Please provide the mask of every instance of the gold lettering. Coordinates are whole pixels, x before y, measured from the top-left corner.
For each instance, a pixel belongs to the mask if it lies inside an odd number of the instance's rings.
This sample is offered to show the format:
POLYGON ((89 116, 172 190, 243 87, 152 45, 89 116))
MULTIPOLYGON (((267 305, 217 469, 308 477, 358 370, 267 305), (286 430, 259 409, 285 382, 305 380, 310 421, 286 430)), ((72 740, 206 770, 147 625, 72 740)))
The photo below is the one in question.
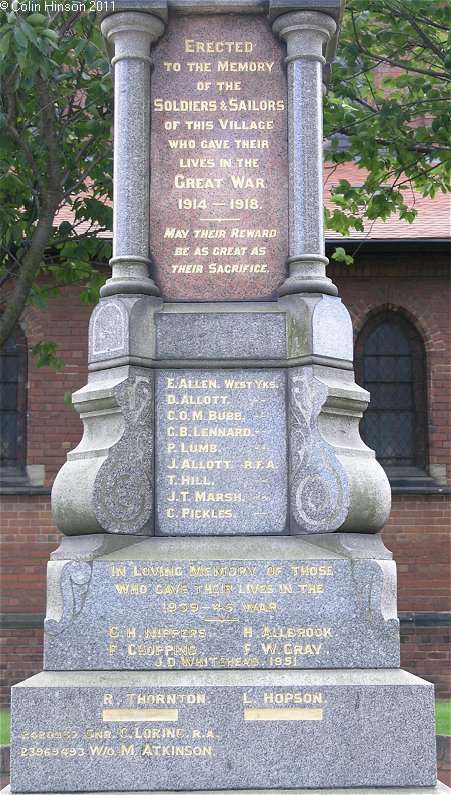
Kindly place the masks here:
POLYGON ((184 53, 250 53, 253 52, 254 43, 247 41, 242 42, 220 41, 198 41, 191 39, 185 39, 184 44, 184 53))
POLYGON ((174 178, 174 186, 178 189, 186 189, 186 188, 199 190, 203 190, 215 188, 219 189, 223 187, 224 179, 222 178, 206 178, 198 177, 194 178, 185 176, 181 174, 176 174, 174 178))
POLYGON ((186 64, 188 71, 192 73, 192 72, 197 73, 197 72, 206 73, 211 72, 211 62, 187 62, 186 64))
POLYGON ((219 73, 224 72, 237 72, 241 73, 244 72, 253 73, 272 72, 275 62, 251 61, 241 61, 237 62, 225 61, 218 61, 217 66, 217 70, 219 73))
POLYGON ((319 721, 323 719, 323 709, 301 708, 280 708, 260 709, 248 708, 244 710, 244 721, 319 721))
POLYGON ((283 692, 265 691, 263 696, 264 704, 322 704, 323 701, 321 692, 312 692, 308 691, 304 692, 283 692))

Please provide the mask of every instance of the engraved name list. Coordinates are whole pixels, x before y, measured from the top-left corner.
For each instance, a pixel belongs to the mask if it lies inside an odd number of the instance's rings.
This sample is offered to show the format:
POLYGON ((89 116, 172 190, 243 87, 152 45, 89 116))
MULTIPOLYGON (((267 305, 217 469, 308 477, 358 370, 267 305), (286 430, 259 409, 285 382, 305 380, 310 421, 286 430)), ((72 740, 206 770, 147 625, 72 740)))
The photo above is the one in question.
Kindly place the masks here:
POLYGON ((192 370, 188 371, 166 371, 157 374, 156 394, 157 412, 160 418, 157 424, 157 469, 161 474, 156 485, 157 523, 158 533, 165 535, 189 534, 230 533, 284 533, 286 518, 286 431, 284 423, 285 377, 281 372, 255 370, 209 371, 192 370))

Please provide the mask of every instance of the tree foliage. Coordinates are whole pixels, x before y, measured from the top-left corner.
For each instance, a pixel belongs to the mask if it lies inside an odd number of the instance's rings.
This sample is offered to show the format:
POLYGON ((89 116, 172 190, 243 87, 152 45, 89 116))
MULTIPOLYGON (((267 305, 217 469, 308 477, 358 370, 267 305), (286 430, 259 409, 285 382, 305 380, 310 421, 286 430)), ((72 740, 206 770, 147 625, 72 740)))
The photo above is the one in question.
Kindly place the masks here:
MULTIPOLYGON (((450 5, 440 0, 349 0, 346 6, 336 62, 333 67, 330 89, 325 102, 325 133, 331 143, 325 154, 330 181, 336 183, 331 193, 335 208, 326 212, 327 227, 346 236, 353 230, 364 231, 364 219, 370 222, 397 213, 402 220, 412 222, 416 215, 414 191, 423 196, 434 198, 438 191, 449 192, 450 140, 449 110, 451 71, 451 56, 448 52, 450 5), (334 167, 347 162, 354 162, 361 171, 360 186, 351 185, 347 180, 333 179, 334 167)), ((345 253, 342 247, 335 258, 345 260, 345 253)))
MULTIPOLYGON (((83 12, 12 13, 3 16, 0 28, 0 74, 1 80, 0 135, 0 284, 3 315, 0 324, 0 343, 14 330, 27 303, 45 307, 47 297, 71 282, 82 284, 82 301, 95 300, 103 278, 96 265, 109 259, 109 244, 97 234, 111 226, 111 130, 112 88, 96 16, 83 12), (54 218, 63 206, 70 211, 70 219, 58 224, 54 218)), ((346 235, 364 229, 363 222, 398 214, 400 218, 411 222, 416 214, 413 190, 432 198, 440 191, 449 191, 449 91, 451 56, 446 52, 449 29, 449 4, 440 0, 347 0, 337 59, 325 105, 325 133, 331 144, 325 153, 329 171, 351 160, 363 171, 360 187, 338 178, 332 194, 335 209, 326 211, 327 228, 346 235)), ((52 346, 44 342, 34 348, 40 362, 52 363, 52 346)), ((336 259, 350 260, 343 246, 336 250, 336 259)))
MULTIPOLYGON (((88 300, 96 293, 103 278, 95 264, 107 261, 110 246, 97 234, 111 228, 111 210, 106 200, 111 194, 111 82, 101 36, 95 15, 86 13, 24 14, 12 12, 4 16, 0 30, 0 57, 1 97, 0 120, 0 280, 3 313, 0 323, 0 341, 4 341, 15 327, 27 303, 44 308, 48 297, 68 283, 83 283, 82 300, 88 300), (55 216, 64 207, 68 220, 55 224, 55 216)), ((53 357, 44 344, 34 351, 48 362, 53 357)))

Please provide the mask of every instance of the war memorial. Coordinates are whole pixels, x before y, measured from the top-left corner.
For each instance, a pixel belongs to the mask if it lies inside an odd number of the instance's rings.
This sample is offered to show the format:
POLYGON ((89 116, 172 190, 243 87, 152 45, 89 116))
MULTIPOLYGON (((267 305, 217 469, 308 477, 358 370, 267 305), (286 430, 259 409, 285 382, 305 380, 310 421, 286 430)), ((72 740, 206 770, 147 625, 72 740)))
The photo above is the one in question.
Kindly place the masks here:
POLYGON ((114 235, 111 273, 90 321, 89 383, 73 396, 84 425, 83 438, 57 476, 52 497, 55 520, 65 537, 49 563, 44 671, 13 687, 11 785, 3 793, 170 793, 408 795, 438 795, 449 790, 436 781, 433 685, 400 669, 395 562, 379 536, 390 510, 390 486, 372 451, 360 439, 358 425, 370 395, 354 381, 351 319, 325 269, 322 182, 322 99, 328 66, 335 58, 343 0, 208 0, 119 0, 102 14, 101 25, 110 59, 115 98, 114 235))

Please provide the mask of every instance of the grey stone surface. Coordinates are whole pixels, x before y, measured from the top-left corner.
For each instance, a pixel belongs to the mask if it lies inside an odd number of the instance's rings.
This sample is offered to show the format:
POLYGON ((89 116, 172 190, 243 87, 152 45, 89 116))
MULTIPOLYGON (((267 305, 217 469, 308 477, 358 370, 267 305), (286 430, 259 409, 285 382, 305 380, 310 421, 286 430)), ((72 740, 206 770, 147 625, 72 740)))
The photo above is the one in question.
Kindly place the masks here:
POLYGON ((151 263, 149 256, 149 196, 150 174, 150 81, 151 67, 150 52, 151 44, 158 40, 164 31, 165 25, 157 16, 136 12, 123 12, 108 16, 102 23, 102 31, 114 55, 112 62, 114 69, 115 114, 114 119, 114 159, 113 238, 112 277, 100 291, 103 296, 121 293, 159 294, 159 290, 147 274, 151 263))
POLYGON ((286 536, 226 537, 214 536, 207 539, 192 537, 168 538, 150 538, 144 539, 137 537, 99 535, 63 537, 60 547, 50 555, 52 560, 94 560, 100 558, 111 561, 117 561, 130 556, 134 560, 159 560, 176 559, 183 561, 195 559, 214 558, 218 560, 230 559, 232 549, 234 558, 245 559, 252 557, 270 561, 276 558, 283 560, 302 557, 311 560, 315 558, 361 560, 392 560, 393 556, 383 543, 381 535, 331 533, 311 536, 286 536))
MULTIPOLYGON (((102 556, 90 563, 85 560, 53 561, 49 564, 45 652, 46 670, 124 670, 179 669, 358 668, 397 667, 399 663, 399 638, 396 611, 396 565, 389 559, 358 558, 338 543, 318 548, 305 537, 286 539, 176 539, 151 539, 102 556)), ((370 546, 363 536, 361 548, 370 546)))
POLYGON ((168 0, 168 5, 171 11, 175 14, 187 15, 194 14, 226 14, 239 13, 247 14, 267 12, 268 0, 168 0))
POLYGON ((268 13, 271 24, 279 15, 295 10, 304 9, 314 10, 331 15, 338 23, 341 19, 343 8, 343 0, 304 0, 300 3, 293 0, 115 0, 114 9, 110 7, 97 12, 100 20, 114 13, 125 11, 135 11, 153 14, 167 23, 168 10, 175 14, 209 14, 240 13, 246 14, 257 13, 268 13))
POLYGON ((290 389, 289 429, 291 533, 322 533, 339 529, 345 532, 378 532, 388 519, 391 501, 390 487, 386 475, 376 460, 374 452, 367 447, 360 438, 358 425, 368 401, 368 393, 356 385, 350 371, 330 367, 315 366, 291 369, 289 375, 290 389))
POLYGON ((87 535, 63 536, 60 546, 50 555, 50 560, 83 560, 90 561, 102 555, 113 553, 141 542, 143 539, 138 536, 133 537, 121 535, 98 534, 87 535))
POLYGON ((278 370, 167 370, 156 372, 156 535, 183 535, 282 534, 286 528, 287 459, 285 406, 286 396, 285 374, 278 370))
MULTIPOLYGON (((290 795, 446 795, 451 792, 450 788, 438 782, 436 786, 418 788, 414 787, 377 788, 373 787, 367 788, 336 788, 332 789, 326 788, 304 789, 294 788, 289 791, 290 795)), ((231 789, 215 790, 215 795, 287 795, 287 789, 252 789, 243 790, 231 789)), ((199 795, 191 790, 175 790, 166 790, 154 791, 151 795, 199 795)), ((136 795, 135 792, 121 790, 122 793, 104 792, 104 795, 136 795)), ((11 790, 9 786, 0 791, 0 795, 11 795, 11 790)), ((150 795, 149 790, 141 791, 141 795, 150 795)), ((91 792, 84 795, 96 795, 91 792)), ((62 793, 54 793, 54 795, 62 795, 62 793)))
POLYGON ((28 481, 29 486, 33 488, 36 487, 44 486, 46 477, 45 466, 44 464, 30 464, 26 466, 26 474, 28 481))
POLYGON ((128 294, 101 299, 92 314, 89 326, 89 363, 104 362, 121 357, 139 357, 146 360, 150 364, 155 357, 155 313, 161 306, 161 300, 148 296, 143 296, 128 294))
POLYGON ((57 525, 66 535, 105 532, 131 534, 150 534, 152 530, 153 506, 153 371, 144 368, 124 367, 91 375, 88 385, 74 394, 73 399, 84 423, 84 436, 77 448, 68 455, 68 460, 56 477, 52 492, 52 508, 57 525))
POLYGON ((318 295, 307 293, 303 295, 286 295, 278 303, 286 311, 288 359, 292 360, 311 355, 327 358, 326 364, 345 366, 345 362, 352 368, 353 350, 352 323, 348 312, 339 298, 326 295, 318 295))
POLYGON ((331 534, 326 534, 316 535, 314 539, 309 536, 309 543, 315 546, 318 550, 323 548, 332 551, 341 553, 353 560, 372 558, 380 560, 392 559, 393 555, 384 545, 380 534, 373 535, 352 533, 335 533, 331 534))
MULTIPOLYGON (((451 792, 450 788, 438 782, 436 786, 418 788, 414 787, 393 788, 389 787, 379 788, 372 787, 368 788, 337 788, 331 789, 327 788, 303 789, 295 788, 290 790, 290 795, 446 795, 451 792)), ((223 790, 215 790, 215 795, 287 795, 287 789, 269 789, 223 790)), ((191 790, 175 790, 166 790, 154 791, 151 795, 199 795, 191 790)), ((121 791, 121 793, 106 792, 102 795, 136 795, 135 791, 121 791)), ((9 786, 0 791, 0 795, 11 795, 11 790, 9 786)), ((150 790, 141 791, 141 795, 150 795, 150 790)), ((84 795, 96 795, 92 791, 84 795)), ((62 795, 61 791, 53 795, 62 795)), ((74 789, 68 794, 74 793, 74 789)))
POLYGON ((323 195, 322 163, 323 159, 322 110, 322 94, 323 90, 322 65, 326 62, 323 53, 326 45, 336 31, 337 25, 330 15, 316 11, 295 11, 277 16, 273 24, 273 30, 287 45, 288 128, 289 182, 289 277, 279 289, 279 296, 309 292, 337 295, 337 288, 325 275, 326 258, 324 254, 323 195))
POLYGON ((290 486, 291 490, 290 497, 291 511, 295 526, 305 533, 314 532, 330 532, 342 526, 348 513, 350 498, 349 482, 332 446, 324 440, 320 433, 318 425, 319 416, 328 394, 327 386, 315 378, 310 368, 294 369, 290 374, 290 465, 291 469, 290 486))
POLYGON ((156 335, 157 357, 163 359, 259 359, 282 359, 287 356, 285 312, 264 311, 262 306, 251 305, 243 311, 206 311, 186 312, 184 306, 178 305, 177 312, 163 312, 156 315, 156 335))
POLYGON ((12 748, 15 761, 11 776, 11 790, 34 792, 145 789, 175 789, 214 790, 259 787, 262 780, 268 788, 323 787, 430 787, 436 785, 433 686, 402 671, 343 671, 152 673, 95 672, 70 674, 63 672, 42 673, 13 688, 12 748), (37 748, 42 748, 37 765, 37 748))
POLYGON ((353 361, 353 332, 351 319, 349 313, 339 298, 326 295, 323 295, 321 299, 315 306, 312 319, 312 352, 317 355, 353 361))

